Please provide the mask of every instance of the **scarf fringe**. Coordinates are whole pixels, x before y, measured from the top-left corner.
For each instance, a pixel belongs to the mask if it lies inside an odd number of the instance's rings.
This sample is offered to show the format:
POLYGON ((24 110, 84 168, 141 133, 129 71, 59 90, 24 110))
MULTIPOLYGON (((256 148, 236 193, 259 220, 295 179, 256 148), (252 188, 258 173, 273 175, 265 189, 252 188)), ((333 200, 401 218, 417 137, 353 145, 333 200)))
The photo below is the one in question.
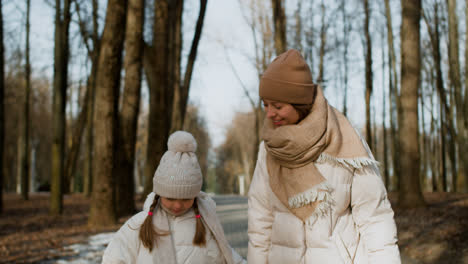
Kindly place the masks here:
POLYGON ((371 166, 373 165, 378 166, 379 162, 373 159, 367 157, 351 158, 338 158, 322 152, 316 162, 321 163, 331 163, 336 165, 340 165, 348 168, 361 169, 362 169, 367 166, 371 166))
POLYGON ((318 201, 320 201, 315 210, 313 214, 325 215, 329 209, 334 203, 331 193, 333 192, 333 188, 326 182, 323 182, 304 192, 296 195, 288 199, 289 206, 292 208, 299 208, 311 203, 318 201))

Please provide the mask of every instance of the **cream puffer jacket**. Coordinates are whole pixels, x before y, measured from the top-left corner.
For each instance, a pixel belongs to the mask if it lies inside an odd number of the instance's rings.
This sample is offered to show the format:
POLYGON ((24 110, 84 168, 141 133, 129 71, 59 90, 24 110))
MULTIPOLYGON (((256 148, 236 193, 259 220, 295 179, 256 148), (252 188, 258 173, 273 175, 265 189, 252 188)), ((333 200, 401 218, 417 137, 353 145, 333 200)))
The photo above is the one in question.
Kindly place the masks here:
MULTIPOLYGON (((316 163, 318 169, 333 189, 332 195, 334 202, 333 209, 323 216, 311 216, 305 223, 287 210, 270 188, 266 163, 266 151, 263 141, 260 146, 258 160, 249 192, 248 209, 248 230, 249 240, 247 261, 252 264, 280 264, 343 263, 356 263, 360 264, 375 263, 400 263, 396 226, 393 217, 393 211, 387 197, 386 191, 376 166, 352 170, 336 164, 322 163, 316 163)), ((365 141, 363 142, 372 157, 365 141)))
POLYGON ((146 199, 143 211, 130 218, 120 229, 114 236, 104 253, 102 263, 106 264, 129 263, 182 264, 202 264, 206 263, 221 264, 238 264, 245 263, 245 260, 232 249, 225 238, 223 231, 215 212, 216 207, 215 203, 210 197, 203 193, 197 196, 198 206, 203 218, 206 229, 206 246, 202 247, 194 246, 192 242, 195 232, 196 220, 193 208, 181 216, 176 217, 169 214, 158 205, 154 210, 153 223, 159 230, 170 231, 171 235, 163 236, 159 237, 151 252, 144 246, 139 238, 139 230, 147 215, 151 204, 154 198, 154 193, 151 193, 146 199))

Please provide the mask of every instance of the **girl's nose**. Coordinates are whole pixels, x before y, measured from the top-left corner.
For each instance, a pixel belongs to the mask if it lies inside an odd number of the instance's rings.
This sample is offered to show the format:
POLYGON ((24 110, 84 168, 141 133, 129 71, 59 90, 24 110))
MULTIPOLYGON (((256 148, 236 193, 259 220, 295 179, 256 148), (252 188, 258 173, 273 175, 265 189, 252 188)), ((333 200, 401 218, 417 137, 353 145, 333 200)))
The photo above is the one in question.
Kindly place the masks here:
POLYGON ((174 208, 177 210, 181 209, 183 206, 181 202, 177 202, 174 204, 174 208))

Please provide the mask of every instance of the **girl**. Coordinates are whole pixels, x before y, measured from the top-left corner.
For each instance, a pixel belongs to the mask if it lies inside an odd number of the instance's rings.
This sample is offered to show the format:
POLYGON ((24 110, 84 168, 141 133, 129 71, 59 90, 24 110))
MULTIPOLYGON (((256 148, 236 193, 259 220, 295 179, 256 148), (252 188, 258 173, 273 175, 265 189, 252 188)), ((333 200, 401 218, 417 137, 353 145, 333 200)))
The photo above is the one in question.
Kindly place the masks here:
POLYGON ((344 116, 328 104, 319 86, 313 84, 310 69, 301 55, 297 50, 289 50, 276 58, 268 67, 261 79, 259 93, 264 105, 266 117, 263 129, 263 141, 260 146, 257 164, 249 192, 248 218, 249 247, 248 245, 248 263, 300 263, 304 264, 319 263, 400 263, 395 224, 391 207, 375 161, 366 144, 344 116))
POLYGON ((143 211, 137 214, 127 221, 115 235, 105 251, 102 263, 145 263, 168 264, 197 263, 218 263, 237 264, 246 262, 229 246, 220 223, 216 215, 216 206, 213 200, 201 191, 203 178, 195 153, 197 145, 195 140, 191 134, 183 131, 177 131, 170 136, 168 142, 168 150, 163 156, 153 178, 153 191, 146 199, 143 211))

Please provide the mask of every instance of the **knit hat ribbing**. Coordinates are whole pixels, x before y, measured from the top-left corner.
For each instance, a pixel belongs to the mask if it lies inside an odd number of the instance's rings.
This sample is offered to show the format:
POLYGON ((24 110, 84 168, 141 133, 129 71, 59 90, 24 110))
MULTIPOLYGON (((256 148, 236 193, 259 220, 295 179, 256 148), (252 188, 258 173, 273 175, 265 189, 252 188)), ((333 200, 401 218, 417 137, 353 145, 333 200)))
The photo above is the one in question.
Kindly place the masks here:
POLYGON ((197 146, 197 144, 194 138, 190 133, 183 131, 176 131, 168 138, 168 149, 163 156, 153 178, 153 192, 163 197, 177 199, 190 199, 196 197, 201 190, 203 180, 201 170, 195 153, 197 146))
POLYGON ((259 94, 261 98, 266 99, 294 104, 312 104, 316 86, 312 80, 310 69, 300 52, 294 49, 291 49, 283 53, 273 60, 264 73, 261 78, 259 88, 259 94))

